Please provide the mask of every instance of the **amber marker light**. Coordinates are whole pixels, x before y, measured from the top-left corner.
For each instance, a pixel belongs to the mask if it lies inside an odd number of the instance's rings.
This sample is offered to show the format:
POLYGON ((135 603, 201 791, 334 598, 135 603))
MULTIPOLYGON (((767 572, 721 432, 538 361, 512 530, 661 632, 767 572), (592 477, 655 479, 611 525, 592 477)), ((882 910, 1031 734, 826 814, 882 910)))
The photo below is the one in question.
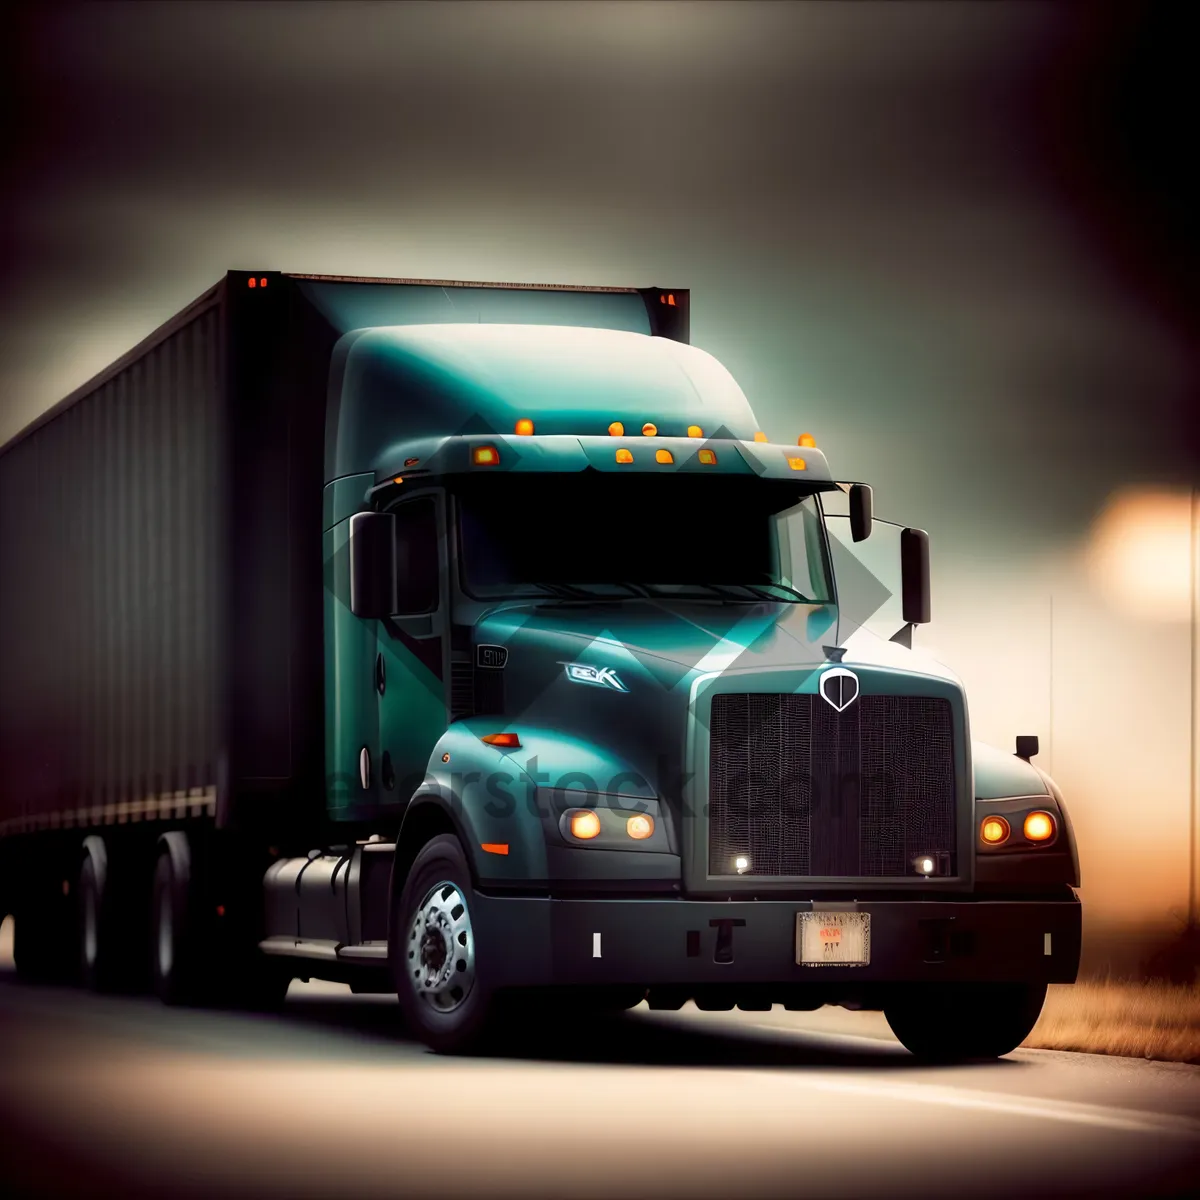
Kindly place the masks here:
POLYGON ((608 432, 610 436, 619 437, 624 436, 625 431, 623 423, 619 421, 613 421, 608 428, 608 432))
POLYGON ((787 460, 790 468, 794 470, 800 470, 802 471, 806 469, 806 461, 804 458, 796 457, 789 457, 787 460))
POLYGON ((505 856, 509 855, 509 844, 505 843, 481 843, 481 848, 487 853, 505 856))
POLYGON ((716 452, 710 449, 701 449, 698 453, 698 461, 704 465, 717 465, 717 457, 716 452))
POLYGON ((798 446, 805 448, 816 448, 815 438, 809 433, 803 433, 798 440, 798 446))
POLYGON ((503 748, 521 748, 521 743, 519 737, 516 733, 508 732, 491 734, 482 736, 481 740, 488 744, 503 748))
POLYGON ((627 835, 636 840, 644 840, 650 838, 654 831, 654 822, 652 816, 640 814, 629 817, 626 824, 627 835))
POLYGON ((496 447, 491 445, 483 445, 474 448, 472 454, 472 460, 475 465, 498 465, 500 459, 498 451, 496 447))
POLYGON ((399 485, 403 483, 403 477, 398 475, 392 478, 392 484, 399 485))
POLYGON ((594 811, 586 810, 581 810, 571 815, 569 826, 572 836, 581 840, 590 840, 598 836, 601 830, 600 819, 594 811))
POLYGON ((1031 842, 1045 842, 1055 835, 1055 824, 1054 819, 1049 813, 1042 811, 1034 811, 1027 815, 1024 822, 1024 835, 1031 842))
POLYGON ((986 844, 996 846, 1001 845, 1008 840, 1010 833, 1009 823, 1001 816, 990 816, 983 821, 980 828, 980 838, 986 844))
POLYGON ((757 443, 767 443, 768 438, 765 432, 759 431, 754 434, 754 441, 757 443))
POLYGON ((657 436, 658 432, 657 426, 654 423, 648 422, 643 425, 642 430, 643 436, 652 437, 657 436))
POLYGON ((656 452, 656 462, 660 464, 670 464, 674 462, 673 456, 670 450, 664 449, 658 449, 656 452))
POLYGON ((515 434, 519 436, 531 436, 534 432, 534 424, 532 420, 528 418, 522 418, 517 420, 514 430, 515 434))
POLYGON ((615 462, 622 464, 629 464, 634 461, 632 453, 630 450, 623 448, 616 451, 615 462))
POLYGON ((687 432, 687 436, 691 438, 700 438, 704 437, 702 428, 697 425, 689 425, 687 432))

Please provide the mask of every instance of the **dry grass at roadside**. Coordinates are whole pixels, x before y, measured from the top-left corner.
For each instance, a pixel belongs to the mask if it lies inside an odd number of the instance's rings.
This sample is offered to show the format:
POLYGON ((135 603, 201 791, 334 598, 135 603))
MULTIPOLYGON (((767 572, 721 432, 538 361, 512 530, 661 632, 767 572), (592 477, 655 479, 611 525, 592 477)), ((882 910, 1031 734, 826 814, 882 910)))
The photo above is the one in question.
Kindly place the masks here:
POLYGON ((1051 986, 1040 1020, 1024 1045, 1031 1048, 1078 1051, 1200 1064, 1200 988, 1194 985, 1093 979, 1070 986, 1051 986))

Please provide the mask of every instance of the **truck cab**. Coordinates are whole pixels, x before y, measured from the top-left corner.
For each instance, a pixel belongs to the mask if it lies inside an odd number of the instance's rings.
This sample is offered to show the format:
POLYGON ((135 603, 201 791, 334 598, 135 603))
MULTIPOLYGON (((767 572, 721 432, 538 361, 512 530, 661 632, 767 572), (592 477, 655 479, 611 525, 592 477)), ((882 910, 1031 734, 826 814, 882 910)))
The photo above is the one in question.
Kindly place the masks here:
POLYGON ((339 398, 326 505, 327 805, 335 820, 395 831, 386 923, 390 970, 409 1020, 432 1045, 457 1049, 482 1036, 501 997, 543 987, 660 1007, 812 1007, 828 1002, 883 1007, 903 1041, 924 1054, 1004 1053, 1029 1033, 1048 982, 1074 980, 1079 946, 1077 867, 1066 815, 1052 781, 1021 759, 973 761, 964 689, 951 672, 911 648, 913 626, 930 618, 926 535, 872 520, 870 489, 836 482, 814 438, 769 442, 733 377, 703 350, 634 332, 563 327, 453 324, 358 331, 338 344, 334 388, 339 398), (893 575, 881 579, 854 551, 874 533, 893 575), (895 597, 901 620, 880 634, 895 597), (849 498, 849 516, 826 511, 849 498))

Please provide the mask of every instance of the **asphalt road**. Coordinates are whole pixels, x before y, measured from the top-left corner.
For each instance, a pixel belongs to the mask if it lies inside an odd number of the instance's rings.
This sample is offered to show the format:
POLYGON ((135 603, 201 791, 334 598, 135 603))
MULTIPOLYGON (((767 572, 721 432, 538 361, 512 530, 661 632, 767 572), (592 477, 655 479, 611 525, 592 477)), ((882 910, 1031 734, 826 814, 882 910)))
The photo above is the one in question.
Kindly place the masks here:
POLYGON ((999 1063, 949 1068, 918 1067, 872 1014, 652 1013, 642 1010, 605 1022, 576 1022, 563 1012, 548 1040, 511 1058, 452 1059, 429 1054, 401 1031, 394 999, 356 996, 332 985, 294 985, 281 1016, 166 1009, 149 999, 102 997, 22 985, 0 964, 0 1192, 7 1195, 324 1196, 698 1197, 815 1196, 1181 1195, 1193 1192, 1200 1159, 1200 1068, 1047 1051, 1020 1051, 999 1063))

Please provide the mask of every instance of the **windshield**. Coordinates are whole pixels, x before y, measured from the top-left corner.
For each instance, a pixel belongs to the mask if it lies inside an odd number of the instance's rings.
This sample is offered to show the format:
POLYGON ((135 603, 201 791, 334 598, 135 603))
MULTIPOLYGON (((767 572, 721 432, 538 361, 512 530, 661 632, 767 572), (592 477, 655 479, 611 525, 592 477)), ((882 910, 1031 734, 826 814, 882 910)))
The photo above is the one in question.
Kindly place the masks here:
POLYGON ((463 588, 475 598, 552 595, 565 599, 645 596, 825 604, 832 596, 821 512, 813 494, 789 482, 746 477, 700 478, 692 475, 626 476, 589 471, 573 475, 525 473, 464 482, 457 492, 460 560, 463 588))

